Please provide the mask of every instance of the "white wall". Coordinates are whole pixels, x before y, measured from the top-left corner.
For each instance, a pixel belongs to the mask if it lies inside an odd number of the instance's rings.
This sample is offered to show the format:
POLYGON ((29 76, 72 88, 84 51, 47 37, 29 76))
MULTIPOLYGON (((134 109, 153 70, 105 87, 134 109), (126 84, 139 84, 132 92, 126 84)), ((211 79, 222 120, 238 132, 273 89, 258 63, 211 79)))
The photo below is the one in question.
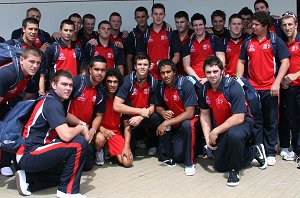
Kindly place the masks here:
MULTIPOLYGON (((36 7, 40 9, 42 13, 40 28, 51 33, 58 30, 60 22, 71 14, 77 12, 81 15, 88 13, 94 14, 97 18, 96 25, 102 20, 107 19, 111 12, 116 11, 122 15, 123 19, 123 24, 122 29, 126 29, 130 31, 135 25, 135 22, 133 18, 133 13, 136 7, 141 6, 145 6, 150 12, 153 1, 152 0, 138 1, 100 1, 102 0, 91 2, 67 2, 45 3, 50 1, 48 0, 0 0, 0 22, 1 26, 0 35, 9 40, 12 31, 17 28, 21 27, 21 23, 26 14, 26 10, 31 7, 36 7), (31 3, 33 2, 44 2, 42 3, 31 3)), ((253 4, 254 0, 184 0, 161 0, 156 2, 160 2, 164 4, 166 8, 166 12, 167 16, 165 20, 169 23, 174 26, 173 15, 180 10, 184 10, 188 12, 190 16, 197 12, 203 13, 207 20, 207 25, 210 26, 210 16, 211 12, 217 9, 221 9, 227 14, 227 18, 233 13, 238 12, 242 7, 247 6, 253 10, 253 4)), ((290 11, 296 12, 296 0, 269 0, 269 3, 271 14, 280 15, 285 11, 289 10, 290 11)), ((52 0, 52 2, 59 1, 57 0, 52 0)))

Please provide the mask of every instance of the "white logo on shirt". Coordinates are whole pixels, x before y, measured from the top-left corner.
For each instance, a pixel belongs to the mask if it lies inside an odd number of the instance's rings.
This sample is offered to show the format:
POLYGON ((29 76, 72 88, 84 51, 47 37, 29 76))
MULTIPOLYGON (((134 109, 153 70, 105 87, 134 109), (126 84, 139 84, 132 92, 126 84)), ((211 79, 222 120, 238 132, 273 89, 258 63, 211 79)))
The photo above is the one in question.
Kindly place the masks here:
POLYGON ((78 98, 77 96, 77 100, 81 101, 85 101, 85 95, 86 94, 82 93, 81 94, 78 98))
POLYGON ((99 55, 98 51, 95 51, 94 54, 94 56, 98 56, 99 55))
POLYGON ((254 52, 255 50, 254 44, 253 46, 252 43, 249 47, 249 51, 248 49, 249 52, 254 52))
POLYGON ((93 96, 92 99, 93 102, 97 101, 96 100, 96 96, 93 96))
POLYGON ((130 95, 137 95, 137 90, 138 89, 134 88, 132 94, 130 95))
POLYGON ((166 40, 166 37, 163 35, 161 35, 161 40, 166 40))
POLYGON ((148 95, 149 93, 149 88, 145 88, 143 91, 143 94, 148 95))
POLYGON ((226 52, 231 52, 231 48, 228 46, 227 45, 226 52))
POLYGON ((195 52, 195 48, 192 44, 190 51, 191 52, 195 52))
POLYGON ((148 44, 149 42, 153 42, 153 40, 151 36, 149 36, 148 44))
POLYGON ((210 45, 206 44, 203 45, 203 50, 207 50, 210 49, 210 45))
POLYGON ((222 98, 218 97, 217 100, 217 102, 219 105, 223 103, 223 102, 222 98))
POLYGON ((180 100, 179 96, 175 95, 173 95, 173 100, 175 101, 179 101, 180 100))
POLYGON ((66 59, 65 55, 61 52, 59 55, 58 60, 66 60, 66 59))
POLYGON ((113 54, 112 53, 108 53, 107 56, 107 58, 113 58, 113 54))

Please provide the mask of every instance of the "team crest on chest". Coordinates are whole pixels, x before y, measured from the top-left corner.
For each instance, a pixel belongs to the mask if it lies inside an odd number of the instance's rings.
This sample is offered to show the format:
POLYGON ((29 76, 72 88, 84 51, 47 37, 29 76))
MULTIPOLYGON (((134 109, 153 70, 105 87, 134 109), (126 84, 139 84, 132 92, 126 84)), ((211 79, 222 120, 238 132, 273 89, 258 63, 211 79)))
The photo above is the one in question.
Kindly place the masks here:
POLYGON ((94 54, 94 56, 98 56, 99 55, 98 51, 95 51, 94 54))
POLYGON ((218 103, 216 104, 220 104, 219 105, 223 103, 223 99, 219 96, 216 101, 218 103))
POLYGON ((249 47, 248 52, 254 52, 255 50, 254 44, 253 46, 252 43, 249 47))
POLYGON ((230 45, 227 45, 226 52, 231 52, 232 51, 230 47, 228 46, 230 45))
POLYGON ((292 52, 297 51, 298 51, 299 47, 295 45, 293 45, 291 49, 292 52))
POLYGON ((36 43, 41 43, 40 39, 38 38, 40 37, 36 37, 35 42, 36 43))
POLYGON ((144 90, 143 88, 143 94, 148 95, 149 93, 149 88, 145 88, 144 90))
POLYGON ((112 57, 113 59, 113 53, 108 53, 107 56, 107 58, 111 59, 112 57))
POLYGON ((81 94, 78 98, 77 96, 77 100, 81 101, 85 101, 85 95, 86 94, 82 93, 81 94))
POLYGON ((59 55, 58 60, 66 60, 66 59, 65 55, 61 52, 59 55))
POLYGON ((202 48, 204 49, 202 50, 206 50, 210 49, 210 45, 208 44, 204 44, 202 48))
POLYGON ((263 47, 264 50, 266 50, 270 48, 271 47, 270 44, 264 44, 263 47))
POLYGON ((137 95, 137 90, 138 89, 134 88, 132 94, 130 95, 134 95, 132 96, 137 95))
POLYGON ((190 52, 195 52, 195 47, 192 45, 191 44, 190 52))
POLYGON ((95 102, 96 102, 96 98, 95 94, 92 98, 92 101, 95 102))
POLYGON ((211 103, 209 96, 206 96, 206 102, 209 106, 211 103))
POLYGON ((173 95, 173 100, 175 101, 179 101, 180 99, 181 98, 177 95, 173 95))
POLYGON ((149 38, 148 43, 151 42, 153 42, 153 39, 150 35, 149 38))
POLYGON ((161 38, 162 42, 164 40, 166 40, 166 36, 162 35, 161 34, 161 38))

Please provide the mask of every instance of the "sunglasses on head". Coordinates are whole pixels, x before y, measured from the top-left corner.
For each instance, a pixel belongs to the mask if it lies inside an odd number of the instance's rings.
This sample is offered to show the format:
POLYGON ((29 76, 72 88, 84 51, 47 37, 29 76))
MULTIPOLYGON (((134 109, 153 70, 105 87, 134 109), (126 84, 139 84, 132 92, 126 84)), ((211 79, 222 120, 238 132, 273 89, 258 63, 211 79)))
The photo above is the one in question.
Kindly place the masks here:
POLYGON ((290 16, 294 18, 295 19, 296 19, 296 15, 292 12, 284 12, 286 13, 282 14, 282 18, 286 16, 290 16))

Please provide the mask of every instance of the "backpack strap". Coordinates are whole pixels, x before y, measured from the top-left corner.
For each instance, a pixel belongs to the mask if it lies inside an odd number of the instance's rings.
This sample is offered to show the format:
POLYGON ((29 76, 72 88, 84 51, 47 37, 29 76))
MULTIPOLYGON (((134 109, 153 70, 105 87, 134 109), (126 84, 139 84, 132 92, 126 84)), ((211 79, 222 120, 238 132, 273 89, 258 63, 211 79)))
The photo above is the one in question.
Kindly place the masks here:
POLYGON ((231 96, 230 97, 230 92, 229 88, 232 82, 233 81, 235 80, 231 77, 223 77, 225 78, 223 82, 224 82, 224 86, 223 93, 225 98, 229 103, 231 96))
POLYGON ((212 47, 213 54, 215 55, 216 54, 215 51, 216 50, 215 47, 215 39, 216 39, 214 35, 210 35, 209 38, 211 47, 212 47))
POLYGON ((74 92, 73 99, 79 97, 83 91, 85 87, 86 81, 85 83, 85 78, 86 76, 81 74, 79 75, 80 77, 80 84, 79 89, 78 89, 74 92))
POLYGON ((60 52, 59 48, 59 44, 56 42, 52 43, 54 44, 54 52, 52 62, 52 66, 54 66, 55 65, 58 58, 60 52))

